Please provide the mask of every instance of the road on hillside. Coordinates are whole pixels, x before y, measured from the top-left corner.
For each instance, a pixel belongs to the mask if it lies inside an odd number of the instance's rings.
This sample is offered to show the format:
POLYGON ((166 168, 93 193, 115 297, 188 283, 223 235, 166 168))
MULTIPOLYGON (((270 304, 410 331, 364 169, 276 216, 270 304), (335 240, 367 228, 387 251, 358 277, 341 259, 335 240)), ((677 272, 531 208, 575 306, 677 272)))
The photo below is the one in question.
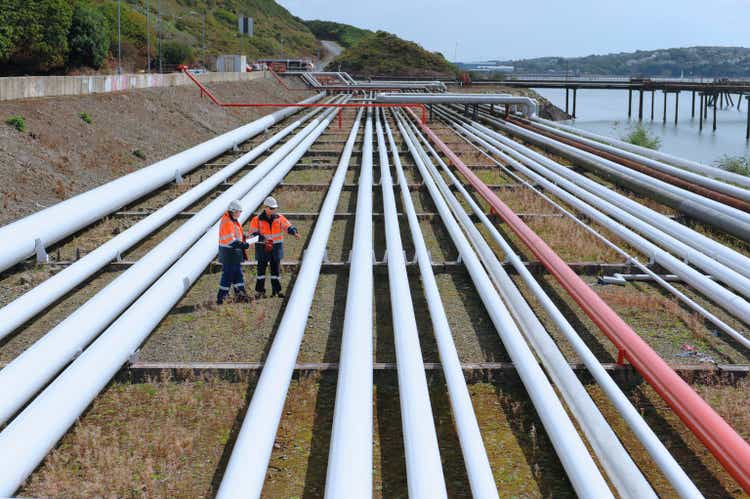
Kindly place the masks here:
POLYGON ((335 41, 323 41, 322 39, 321 43, 323 47, 323 57, 315 65, 316 71, 323 71, 326 66, 334 59, 343 52, 344 48, 335 41))

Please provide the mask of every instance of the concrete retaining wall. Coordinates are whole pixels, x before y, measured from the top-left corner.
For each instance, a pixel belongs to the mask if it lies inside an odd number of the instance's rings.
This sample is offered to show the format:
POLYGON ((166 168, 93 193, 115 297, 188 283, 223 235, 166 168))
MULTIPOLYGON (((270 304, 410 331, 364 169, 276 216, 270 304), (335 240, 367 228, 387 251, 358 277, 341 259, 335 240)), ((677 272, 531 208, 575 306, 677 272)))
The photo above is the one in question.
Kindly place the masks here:
MULTIPOLYGON (((0 101, 29 98, 100 93, 155 87, 165 87, 181 85, 195 85, 183 73, 171 73, 169 74, 135 74, 113 75, 65 76, 46 76, 8 77, 0 78, 0 101)), ((220 72, 211 72, 197 76, 202 83, 244 81, 260 79, 264 77, 264 72, 238 73, 220 72)))

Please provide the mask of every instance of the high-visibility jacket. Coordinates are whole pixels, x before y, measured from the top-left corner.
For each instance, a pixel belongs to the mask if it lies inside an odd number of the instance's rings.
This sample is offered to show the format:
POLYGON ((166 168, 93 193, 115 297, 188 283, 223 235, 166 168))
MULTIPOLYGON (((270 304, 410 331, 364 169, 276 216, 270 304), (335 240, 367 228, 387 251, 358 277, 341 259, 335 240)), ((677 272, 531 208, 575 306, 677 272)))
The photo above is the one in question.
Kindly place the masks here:
POLYGON ((261 213, 253 218, 250 223, 250 231, 251 235, 259 235, 263 236, 264 241, 270 241, 274 244, 278 244, 283 243, 284 233, 295 234, 297 230, 283 215, 279 214, 266 215, 265 209, 261 213))
POLYGON ((241 244, 244 240, 242 227, 239 221, 232 218, 228 212, 222 216, 219 231, 219 247, 234 248, 240 246, 237 244, 231 244, 238 240, 241 244))

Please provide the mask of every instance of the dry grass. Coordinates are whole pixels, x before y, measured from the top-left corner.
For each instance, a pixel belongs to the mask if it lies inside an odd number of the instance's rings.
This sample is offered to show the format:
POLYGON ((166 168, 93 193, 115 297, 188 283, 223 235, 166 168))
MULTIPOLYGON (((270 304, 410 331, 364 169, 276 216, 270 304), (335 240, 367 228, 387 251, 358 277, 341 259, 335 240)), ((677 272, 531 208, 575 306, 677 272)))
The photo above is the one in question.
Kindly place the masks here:
POLYGON ((179 383, 163 381, 141 384, 115 384, 96 400, 87 413, 62 440, 58 447, 49 454, 42 465, 30 478, 20 494, 26 496, 79 498, 100 497, 205 497, 210 495, 212 480, 235 420, 243 405, 247 385, 210 380, 179 383))

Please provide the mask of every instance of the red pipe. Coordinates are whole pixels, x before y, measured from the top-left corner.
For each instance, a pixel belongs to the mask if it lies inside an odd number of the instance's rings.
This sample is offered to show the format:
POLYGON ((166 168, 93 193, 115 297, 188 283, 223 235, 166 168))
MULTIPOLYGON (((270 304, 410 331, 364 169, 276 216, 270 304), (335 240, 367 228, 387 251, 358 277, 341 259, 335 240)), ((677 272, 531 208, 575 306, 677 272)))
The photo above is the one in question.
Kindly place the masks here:
MULTIPOLYGON (((611 340, 641 375, 657 392, 717 459, 746 492, 750 492, 750 445, 717 413, 638 335, 536 234, 473 173, 451 149, 424 123, 420 123, 421 128, 501 218, 518 236, 579 305, 586 314, 611 340)), ((414 113, 409 109, 411 116, 416 119, 414 113)))
POLYGON ((368 108, 372 107, 377 108, 395 107, 408 108, 417 108, 421 109, 421 119, 422 123, 426 123, 427 117, 427 107, 423 104, 418 104, 414 103, 408 104, 401 103, 397 104, 385 103, 307 103, 307 104, 293 103, 224 103, 220 101, 199 81, 188 71, 184 69, 184 73, 200 88, 201 95, 206 94, 214 104, 221 107, 236 108, 277 107, 298 107, 302 108, 321 107, 350 108, 368 108))

